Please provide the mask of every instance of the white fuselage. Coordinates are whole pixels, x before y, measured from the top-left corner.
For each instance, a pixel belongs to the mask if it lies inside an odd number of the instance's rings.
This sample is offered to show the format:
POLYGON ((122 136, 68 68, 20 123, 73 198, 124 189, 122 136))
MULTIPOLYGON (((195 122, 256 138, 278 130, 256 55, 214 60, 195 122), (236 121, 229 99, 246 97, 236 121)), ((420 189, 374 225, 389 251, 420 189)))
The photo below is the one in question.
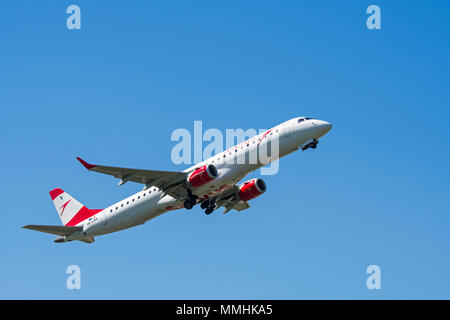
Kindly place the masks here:
MULTIPOLYGON (((199 196, 199 200, 213 196, 233 186, 249 173, 267 164, 258 160, 256 163, 248 161, 248 154, 258 154, 258 150, 265 142, 274 142, 278 139, 279 152, 269 162, 273 161, 299 149, 303 145, 326 134, 332 126, 328 123, 317 119, 299 120, 304 118, 294 118, 272 128, 185 170, 184 172, 190 172, 196 168, 206 164, 212 164, 217 168, 219 176, 210 183, 194 190, 195 194, 199 196), (247 161, 237 163, 232 159, 241 157, 247 161), (258 142, 263 138, 261 144, 258 142)), ((141 224, 170 210, 183 208, 183 201, 175 199, 169 195, 163 195, 162 191, 155 187, 151 187, 145 190, 138 192, 106 208, 89 219, 81 222, 76 226, 83 226, 83 233, 76 237, 91 236, 96 236, 117 231, 141 224)))

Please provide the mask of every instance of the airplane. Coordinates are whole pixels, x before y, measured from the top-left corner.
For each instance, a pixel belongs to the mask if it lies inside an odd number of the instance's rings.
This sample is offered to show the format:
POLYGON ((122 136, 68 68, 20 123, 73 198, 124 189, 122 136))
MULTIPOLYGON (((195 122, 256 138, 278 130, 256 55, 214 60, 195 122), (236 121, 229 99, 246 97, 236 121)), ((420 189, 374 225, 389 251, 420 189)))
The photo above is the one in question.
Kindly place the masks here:
POLYGON ((181 172, 125 168, 91 164, 78 157, 76 158, 87 170, 109 175, 120 179, 119 186, 129 181, 144 184, 142 190, 104 209, 89 209, 59 187, 49 192, 62 223, 62 226, 40 225, 27 225, 22 228, 58 235, 53 241, 59 243, 77 240, 90 244, 95 241, 94 237, 115 232, 142 224, 166 212, 183 208, 190 210, 198 203, 208 216, 220 207, 224 207, 223 214, 232 210, 243 211, 250 207, 248 202, 266 192, 266 184, 260 177, 236 184, 248 174, 269 163, 298 150, 316 149, 319 139, 329 132, 332 126, 329 122, 307 117, 296 117, 280 124, 207 159, 181 172), (278 153, 274 153, 273 157, 264 161, 257 151, 274 143, 278 142, 278 153), (256 154, 256 160, 250 161, 250 156, 256 154), (240 161, 235 159, 245 159, 240 161))

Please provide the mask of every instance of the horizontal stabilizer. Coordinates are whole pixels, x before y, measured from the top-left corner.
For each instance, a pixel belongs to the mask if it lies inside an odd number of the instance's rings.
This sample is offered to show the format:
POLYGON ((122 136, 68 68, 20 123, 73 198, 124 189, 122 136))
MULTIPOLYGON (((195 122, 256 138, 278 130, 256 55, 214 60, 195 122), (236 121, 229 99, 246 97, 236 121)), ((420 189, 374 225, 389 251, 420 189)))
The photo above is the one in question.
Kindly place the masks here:
POLYGON ((72 234, 83 229, 82 227, 68 226, 59 226, 39 225, 25 225, 27 226, 23 226, 23 228, 47 233, 57 235, 63 236, 67 236, 72 234))

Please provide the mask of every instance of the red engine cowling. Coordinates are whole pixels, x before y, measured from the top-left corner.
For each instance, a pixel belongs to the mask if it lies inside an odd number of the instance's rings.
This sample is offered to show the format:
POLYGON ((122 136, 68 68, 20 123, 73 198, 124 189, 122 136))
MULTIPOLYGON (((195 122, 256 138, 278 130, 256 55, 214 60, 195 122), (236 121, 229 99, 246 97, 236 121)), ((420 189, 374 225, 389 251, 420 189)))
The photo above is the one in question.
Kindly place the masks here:
POLYGON ((215 166, 211 164, 209 164, 195 169, 187 178, 188 185, 189 184, 194 188, 199 187, 213 180, 218 176, 218 172, 215 166))
POLYGON ((239 192, 238 194, 240 199, 244 201, 248 201, 257 197, 266 191, 266 185, 265 183, 262 179, 258 178, 257 179, 253 179, 246 182, 242 185, 241 184, 239 192))

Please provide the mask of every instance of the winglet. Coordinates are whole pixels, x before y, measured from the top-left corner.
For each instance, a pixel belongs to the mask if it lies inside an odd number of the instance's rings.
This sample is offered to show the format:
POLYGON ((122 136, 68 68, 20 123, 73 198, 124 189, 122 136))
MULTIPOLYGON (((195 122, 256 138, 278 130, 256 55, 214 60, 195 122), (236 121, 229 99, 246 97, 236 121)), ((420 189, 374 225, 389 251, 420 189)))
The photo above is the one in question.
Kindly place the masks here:
POLYGON ((76 158, 86 169, 90 170, 95 167, 98 165, 93 165, 88 163, 79 157, 76 157, 76 158))

